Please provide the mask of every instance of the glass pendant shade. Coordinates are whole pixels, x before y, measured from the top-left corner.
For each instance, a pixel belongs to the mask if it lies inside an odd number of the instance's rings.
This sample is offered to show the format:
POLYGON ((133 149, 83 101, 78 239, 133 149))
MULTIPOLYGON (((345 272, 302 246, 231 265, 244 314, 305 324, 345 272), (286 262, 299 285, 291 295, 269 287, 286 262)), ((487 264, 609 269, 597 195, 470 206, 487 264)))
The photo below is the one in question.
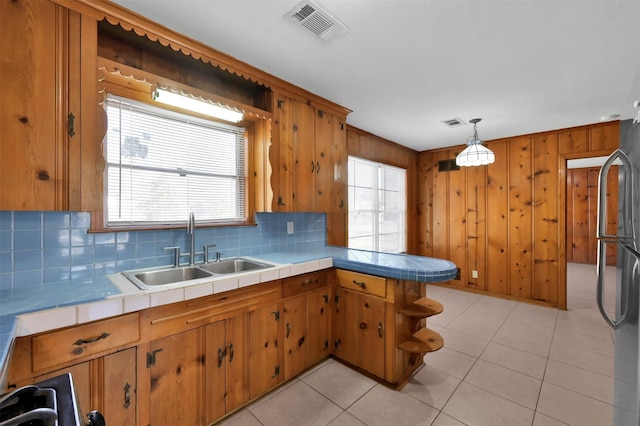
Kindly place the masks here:
POLYGON ((474 135, 467 140, 467 146, 456 158, 456 165, 462 167, 479 166, 494 163, 495 159, 495 155, 491 150, 484 146, 478 136, 476 124, 482 119, 473 119, 469 121, 474 124, 474 135))
POLYGON ((456 164, 459 166, 479 166, 494 163, 495 159, 495 154, 490 150, 479 142, 468 145, 456 158, 456 164))

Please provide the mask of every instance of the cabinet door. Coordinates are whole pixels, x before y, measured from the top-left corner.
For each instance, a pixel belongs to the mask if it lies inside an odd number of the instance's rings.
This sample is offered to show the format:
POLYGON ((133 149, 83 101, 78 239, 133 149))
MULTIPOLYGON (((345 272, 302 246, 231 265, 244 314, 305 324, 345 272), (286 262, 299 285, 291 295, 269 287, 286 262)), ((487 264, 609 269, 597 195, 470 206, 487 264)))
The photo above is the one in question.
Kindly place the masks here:
POLYGON ((358 307, 358 295, 347 291, 339 287, 335 288, 333 319, 333 328, 334 352, 336 356, 354 365, 358 365, 358 344, 357 337, 358 315, 357 311, 358 307))
POLYGON ((227 350, 226 341, 226 325, 224 320, 205 326, 206 375, 205 386, 206 423, 208 424, 225 415, 226 411, 225 404, 226 382, 226 367, 225 358, 227 350))
POLYGON ((43 375, 34 378, 35 383, 58 376, 62 374, 71 373, 72 378, 76 392, 76 394, 80 408, 85 414, 96 408, 93 404, 96 396, 92 391, 91 361, 87 361, 43 375))
POLYGON ((308 365, 311 365, 329 356, 330 352, 330 345, 329 343, 331 326, 329 298, 330 298, 330 287, 325 288, 312 292, 307 295, 307 325, 308 365))
MULTIPOLYGON (((99 409, 108 421, 109 419, 109 424, 115 424, 123 426, 132 426, 136 425, 136 409, 137 405, 136 394, 136 348, 132 348, 106 356, 102 359, 103 363, 103 373, 102 403, 99 409)), ((91 406, 85 408, 91 410, 91 406)))
POLYGON ((385 304, 384 300, 364 295, 358 295, 358 303, 357 310, 359 315, 358 322, 359 337, 358 342, 359 361, 358 366, 371 373, 379 377, 384 379, 385 341, 385 304))
POLYGON ((200 340, 200 329, 195 329, 153 341, 150 345, 151 353, 155 360, 150 367, 150 407, 151 425, 179 425, 183 426, 203 424, 201 411, 203 367, 202 362, 204 358, 200 340))
POLYGON ((64 105, 67 87, 64 79, 68 52, 65 44, 69 11, 48 1, 34 0, 0 2, 0 43, 2 50, 0 63, 0 146, 0 210, 50 210, 66 208, 65 191, 65 141, 64 124, 67 120, 64 105))
POLYGON ((278 334, 280 314, 280 310, 278 304, 272 304, 254 311, 249 314, 249 387, 250 399, 253 399, 278 385, 282 380, 283 376, 280 366, 280 358, 278 346, 278 334))
POLYGON ((294 211, 299 212, 304 212, 315 211, 316 185, 316 177, 319 171, 324 169, 316 157, 315 146, 314 118, 315 112, 314 108, 304 103, 292 100, 291 103, 293 118, 293 157, 294 161, 293 166, 293 195, 294 211))
POLYGON ((249 400, 248 379, 248 366, 247 338, 248 334, 247 329, 247 318, 246 313, 226 320, 227 363, 226 367, 226 413, 234 410, 245 403, 249 400))
POLYGON ((308 355, 309 342, 307 340, 307 298, 305 294, 291 299, 284 301, 283 317, 284 327, 284 380, 287 380, 295 376, 305 369, 309 364, 308 355))

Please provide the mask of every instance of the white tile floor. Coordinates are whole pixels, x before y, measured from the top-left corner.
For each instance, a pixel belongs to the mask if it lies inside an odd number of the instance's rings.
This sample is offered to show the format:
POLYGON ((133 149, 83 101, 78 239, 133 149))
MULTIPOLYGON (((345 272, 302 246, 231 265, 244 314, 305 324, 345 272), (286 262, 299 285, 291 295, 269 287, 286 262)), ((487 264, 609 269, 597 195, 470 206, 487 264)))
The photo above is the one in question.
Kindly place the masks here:
POLYGON ((430 425, 434 426, 465 425, 510 426, 514 425, 545 426, 549 425, 608 426, 612 423, 613 373, 613 333, 600 317, 595 304, 595 266, 570 264, 568 268, 568 310, 564 311, 428 285, 427 294, 443 303, 446 311, 429 319, 429 327, 444 335, 445 347, 425 357, 425 365, 400 392, 392 390, 332 360, 328 360, 223 421, 224 426, 377 425, 430 425))

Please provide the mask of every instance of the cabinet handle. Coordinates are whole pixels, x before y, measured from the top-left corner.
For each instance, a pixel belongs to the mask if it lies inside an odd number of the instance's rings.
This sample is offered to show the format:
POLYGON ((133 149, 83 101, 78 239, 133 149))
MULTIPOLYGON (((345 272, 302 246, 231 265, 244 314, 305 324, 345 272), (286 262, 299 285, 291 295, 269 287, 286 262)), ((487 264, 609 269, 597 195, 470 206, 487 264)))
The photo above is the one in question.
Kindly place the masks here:
POLYGON ((75 134, 74 125, 75 117, 73 113, 69 113, 68 118, 68 133, 70 137, 71 137, 75 136, 76 132, 75 134))
POLYGON ((233 360, 234 356, 234 348, 233 343, 229 343, 229 347, 228 345, 229 351, 229 362, 230 364, 233 360))
POLYGON ((316 162, 316 173, 319 174, 320 172, 320 163, 318 162, 316 162))
POLYGON ((356 285, 362 288, 363 289, 367 288, 366 287, 366 283, 364 282, 360 282, 355 280, 351 281, 356 285))
POLYGON ((74 345, 81 346, 85 344, 93 343, 98 341, 102 339, 106 339, 110 334, 105 332, 100 335, 96 337, 89 339, 80 339, 75 342, 74 341, 74 345))
POLYGON ((271 377, 272 379, 278 376, 280 372, 280 368, 279 365, 276 365, 274 371, 274 375, 271 377))
POLYGON ((282 196, 278 196, 278 204, 279 206, 283 206, 287 205, 283 202, 282 196))
POLYGON ((321 297, 323 297, 325 304, 327 304, 329 300, 329 296, 328 295, 324 295, 321 297))
POLYGON ((315 169, 315 164, 312 160, 311 162, 311 173, 314 173, 315 169))
POLYGON ((274 311, 270 313, 274 315, 274 317, 275 321, 279 321, 280 316, 280 312, 278 311, 274 311))
POLYGON ((227 351, 226 346, 224 350, 223 351, 220 347, 218 350, 218 363, 217 365, 219 369, 221 367, 223 358, 227 355, 227 351))
POLYGON ((287 330, 286 334, 286 338, 289 338, 291 330, 290 328, 290 324, 288 321, 286 325, 287 330))
POLYGON ((379 338, 382 338, 383 337, 382 328, 382 324, 383 323, 379 322, 378 327, 378 332, 379 338))
POLYGON ((129 383, 127 382, 124 387, 124 405, 123 405, 125 409, 128 409, 130 405, 130 389, 131 387, 129 383))

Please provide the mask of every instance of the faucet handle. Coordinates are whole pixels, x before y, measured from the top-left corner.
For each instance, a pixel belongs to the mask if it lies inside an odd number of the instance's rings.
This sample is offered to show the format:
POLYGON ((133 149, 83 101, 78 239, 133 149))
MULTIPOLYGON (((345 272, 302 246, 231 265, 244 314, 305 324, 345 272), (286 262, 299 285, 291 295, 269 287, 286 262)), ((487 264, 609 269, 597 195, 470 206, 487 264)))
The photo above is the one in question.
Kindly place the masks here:
POLYGON ((213 247, 216 247, 216 244, 207 244, 203 246, 204 252, 204 263, 208 263, 209 261, 209 249, 213 247))
POLYGON ((164 247, 164 250, 167 251, 173 250, 175 252, 173 253, 174 259, 174 267, 178 267, 179 266, 180 258, 180 247, 176 246, 172 246, 168 247, 164 247))
POLYGON ((218 251, 216 253, 216 262, 220 262, 221 261, 221 257, 223 254, 222 252, 218 251))

